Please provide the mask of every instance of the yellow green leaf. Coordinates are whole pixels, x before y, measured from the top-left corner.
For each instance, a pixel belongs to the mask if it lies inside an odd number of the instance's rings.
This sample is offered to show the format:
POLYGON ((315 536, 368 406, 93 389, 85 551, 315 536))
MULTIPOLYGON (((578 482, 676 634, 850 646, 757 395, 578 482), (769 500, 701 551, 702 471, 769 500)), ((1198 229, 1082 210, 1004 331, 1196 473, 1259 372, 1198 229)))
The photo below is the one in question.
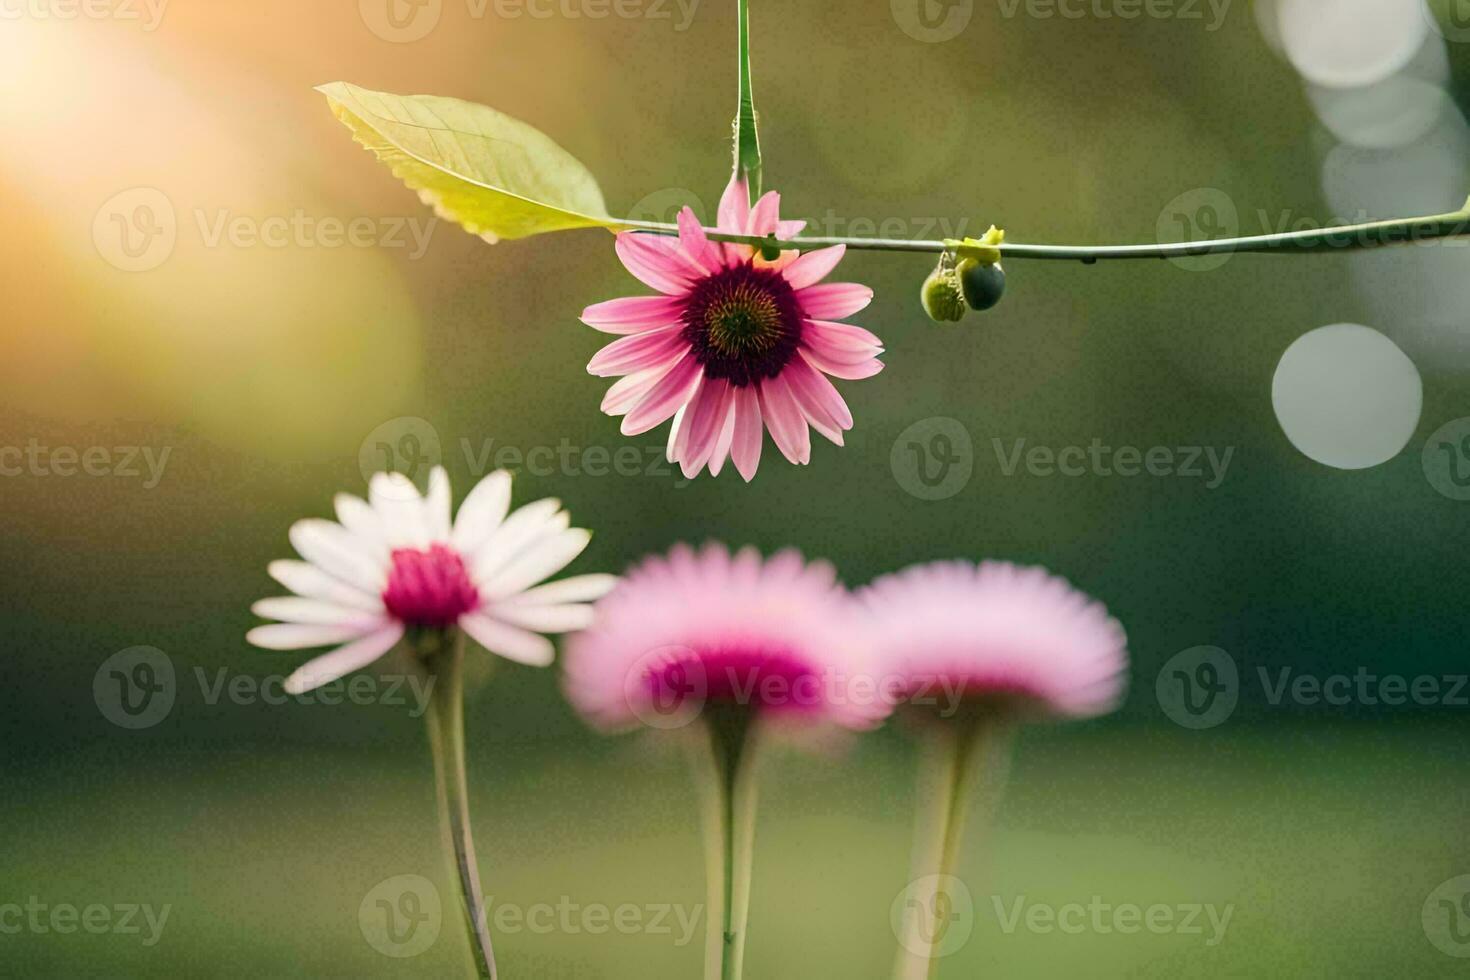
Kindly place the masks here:
POLYGON ((584 165, 539 130, 488 107, 456 99, 431 96, 403 96, 367 90, 347 83, 335 82, 317 88, 326 96, 335 115, 351 130, 355 139, 372 152, 442 217, 491 242, 584 227, 621 227, 621 223, 608 216, 600 187, 584 165))

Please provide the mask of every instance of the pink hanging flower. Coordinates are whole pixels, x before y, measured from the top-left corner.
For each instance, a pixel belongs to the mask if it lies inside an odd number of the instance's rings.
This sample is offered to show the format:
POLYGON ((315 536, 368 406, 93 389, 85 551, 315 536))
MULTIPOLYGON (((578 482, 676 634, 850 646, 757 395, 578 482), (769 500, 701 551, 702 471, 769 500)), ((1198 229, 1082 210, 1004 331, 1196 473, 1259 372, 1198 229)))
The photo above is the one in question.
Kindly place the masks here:
POLYGON ((733 705, 794 721, 831 721, 855 730, 874 726, 891 710, 891 701, 872 685, 874 661, 848 594, 827 562, 806 563, 798 553, 788 549, 764 561, 753 547, 731 555, 723 545, 711 543, 698 551, 679 544, 666 557, 652 556, 630 572, 611 593, 595 605, 593 627, 570 639, 565 658, 567 695, 574 707, 598 729, 617 730, 646 725, 663 728, 681 727, 695 719, 707 704, 733 705))
MULTIPOLYGON (((760 459, 764 425, 782 454, 794 464, 810 462, 810 427, 840 446, 853 423, 850 410, 827 376, 855 380, 871 377, 881 370, 882 341, 859 326, 836 322, 867 307, 873 290, 851 283, 819 284, 843 258, 845 245, 805 253, 787 251, 768 261, 749 245, 712 242, 687 206, 678 217, 679 237, 634 232, 617 235, 616 250, 629 272, 662 295, 616 299, 586 308, 581 319, 595 329, 624 336, 601 350, 588 365, 589 373, 601 377, 621 376, 604 397, 602 411, 623 418, 621 432, 630 436, 646 432, 673 418, 667 454, 690 479, 706 467, 717 476, 729 456, 746 482, 753 478, 760 459)), ((786 239, 800 232, 805 223, 779 220, 779 195, 770 191, 751 208, 746 183, 738 178, 728 185, 718 209, 719 232, 786 239)))
MULTIPOLYGON (((949 561, 920 565, 877 579, 857 596, 871 614, 878 645, 903 694, 913 697, 1000 703, 1025 712, 1072 718, 1098 716, 1115 708, 1124 690, 1127 657, 1124 631, 1102 605, 1041 568, 1026 568, 1002 562, 949 561)), ((958 708, 946 700, 943 707, 958 708)))

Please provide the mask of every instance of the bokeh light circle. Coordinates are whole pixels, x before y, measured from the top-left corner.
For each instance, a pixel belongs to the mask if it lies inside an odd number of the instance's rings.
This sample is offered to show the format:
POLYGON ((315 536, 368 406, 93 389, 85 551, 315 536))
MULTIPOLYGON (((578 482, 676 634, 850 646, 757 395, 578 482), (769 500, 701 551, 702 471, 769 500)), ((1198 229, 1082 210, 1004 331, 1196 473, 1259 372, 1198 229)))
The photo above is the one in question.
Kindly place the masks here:
POLYGON ((1295 69, 1309 81, 1325 86, 1348 88, 1374 84, 1397 73, 1412 61, 1431 32, 1422 9, 1423 0, 1280 0, 1278 7, 1278 26, 1285 53, 1295 69))
POLYGON ((1315 461, 1341 469, 1362 469, 1378 465, 1400 454, 1415 432, 1422 408, 1422 382, 1417 368, 1398 346, 1378 332, 1362 325, 1343 323, 1318 328, 1297 339, 1282 356, 1273 379, 1272 400, 1277 419, 1288 439, 1299 451, 1315 461))

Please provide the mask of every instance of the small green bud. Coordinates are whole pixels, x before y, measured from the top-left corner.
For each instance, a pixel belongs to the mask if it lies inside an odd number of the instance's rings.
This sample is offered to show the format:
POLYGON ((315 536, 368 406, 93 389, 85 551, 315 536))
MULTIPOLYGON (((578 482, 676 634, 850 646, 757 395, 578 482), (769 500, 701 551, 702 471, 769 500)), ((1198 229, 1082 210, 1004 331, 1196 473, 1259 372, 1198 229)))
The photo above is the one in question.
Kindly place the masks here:
POLYGON ((962 259, 958 266, 958 275, 964 300, 972 310, 983 311, 993 308, 1001 299, 1005 291, 1006 279, 1004 271, 999 264, 988 263, 971 259, 962 259))
POLYGON ((957 322, 964 317, 966 310, 960 284, 947 255, 924 282, 921 293, 921 302, 927 315, 936 322, 957 322))

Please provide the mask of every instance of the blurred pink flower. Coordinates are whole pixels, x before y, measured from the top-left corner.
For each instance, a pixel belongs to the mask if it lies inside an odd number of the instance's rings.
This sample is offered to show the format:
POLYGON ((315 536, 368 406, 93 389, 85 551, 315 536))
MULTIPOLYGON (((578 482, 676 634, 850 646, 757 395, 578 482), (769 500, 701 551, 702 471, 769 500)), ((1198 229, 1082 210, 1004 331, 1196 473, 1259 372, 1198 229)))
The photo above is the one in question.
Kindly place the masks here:
POLYGON ((603 596, 617 581, 610 575, 583 575, 532 588, 576 559, 591 538, 588 531, 570 528, 568 516, 555 499, 537 501, 510 513, 511 477, 505 470, 490 474, 468 495, 451 526, 451 491, 445 470, 434 468, 425 497, 402 474, 375 474, 369 485, 369 502, 343 493, 335 501, 339 523, 321 519, 300 520, 290 529, 290 540, 305 561, 275 561, 269 567, 270 575, 296 595, 258 601, 252 608, 259 617, 281 621, 250 630, 247 641, 266 649, 289 650, 342 644, 338 649, 308 662, 286 679, 285 690, 292 695, 311 690, 370 664, 393 648, 409 628, 443 629, 457 626, 489 651, 521 663, 546 667, 554 657, 553 644, 542 635, 584 628, 592 617, 589 602, 603 596))
POLYGON ((1112 711, 1123 694, 1127 661, 1124 630, 1100 604, 1041 568, 1025 568, 1002 562, 951 561, 920 565, 877 579, 856 596, 872 616, 877 645, 902 694, 1008 703, 1023 712, 1066 717, 1089 717, 1112 711))
MULTIPOLYGON (((621 431, 629 436, 649 431, 673 417, 667 455, 690 479, 708 466, 712 476, 720 472, 728 455, 744 479, 752 480, 759 462, 765 427, 786 459, 800 465, 810 462, 810 426, 839 446, 853 423, 847 405, 826 376, 855 380, 871 377, 882 369, 880 339, 860 327, 835 321, 863 310, 873 297, 869 287, 847 283, 818 284, 842 260, 844 245, 803 253, 788 250, 769 261, 750 245, 712 242, 687 206, 678 216, 678 237, 636 232, 618 234, 616 250, 630 273, 662 295, 616 299, 586 308, 581 320, 600 331, 625 336, 602 349, 587 366, 598 377, 620 376, 601 403, 604 413, 623 417, 621 431)), ((733 180, 723 195, 718 214, 719 232, 786 239, 800 232, 805 223, 778 220, 779 196, 770 191, 751 208, 744 180, 733 180)))
POLYGON ((635 727, 641 722, 654 727, 677 727, 692 721, 707 704, 735 705, 797 722, 830 721, 851 729, 872 728, 891 710, 891 701, 872 686, 875 665, 850 597, 827 562, 806 563, 798 552, 787 550, 765 560, 751 547, 731 555, 723 545, 710 543, 697 552, 681 543, 666 556, 650 557, 631 571, 610 594, 596 604, 594 625, 570 640, 565 658, 565 688, 572 705, 595 726, 608 731, 635 727))

